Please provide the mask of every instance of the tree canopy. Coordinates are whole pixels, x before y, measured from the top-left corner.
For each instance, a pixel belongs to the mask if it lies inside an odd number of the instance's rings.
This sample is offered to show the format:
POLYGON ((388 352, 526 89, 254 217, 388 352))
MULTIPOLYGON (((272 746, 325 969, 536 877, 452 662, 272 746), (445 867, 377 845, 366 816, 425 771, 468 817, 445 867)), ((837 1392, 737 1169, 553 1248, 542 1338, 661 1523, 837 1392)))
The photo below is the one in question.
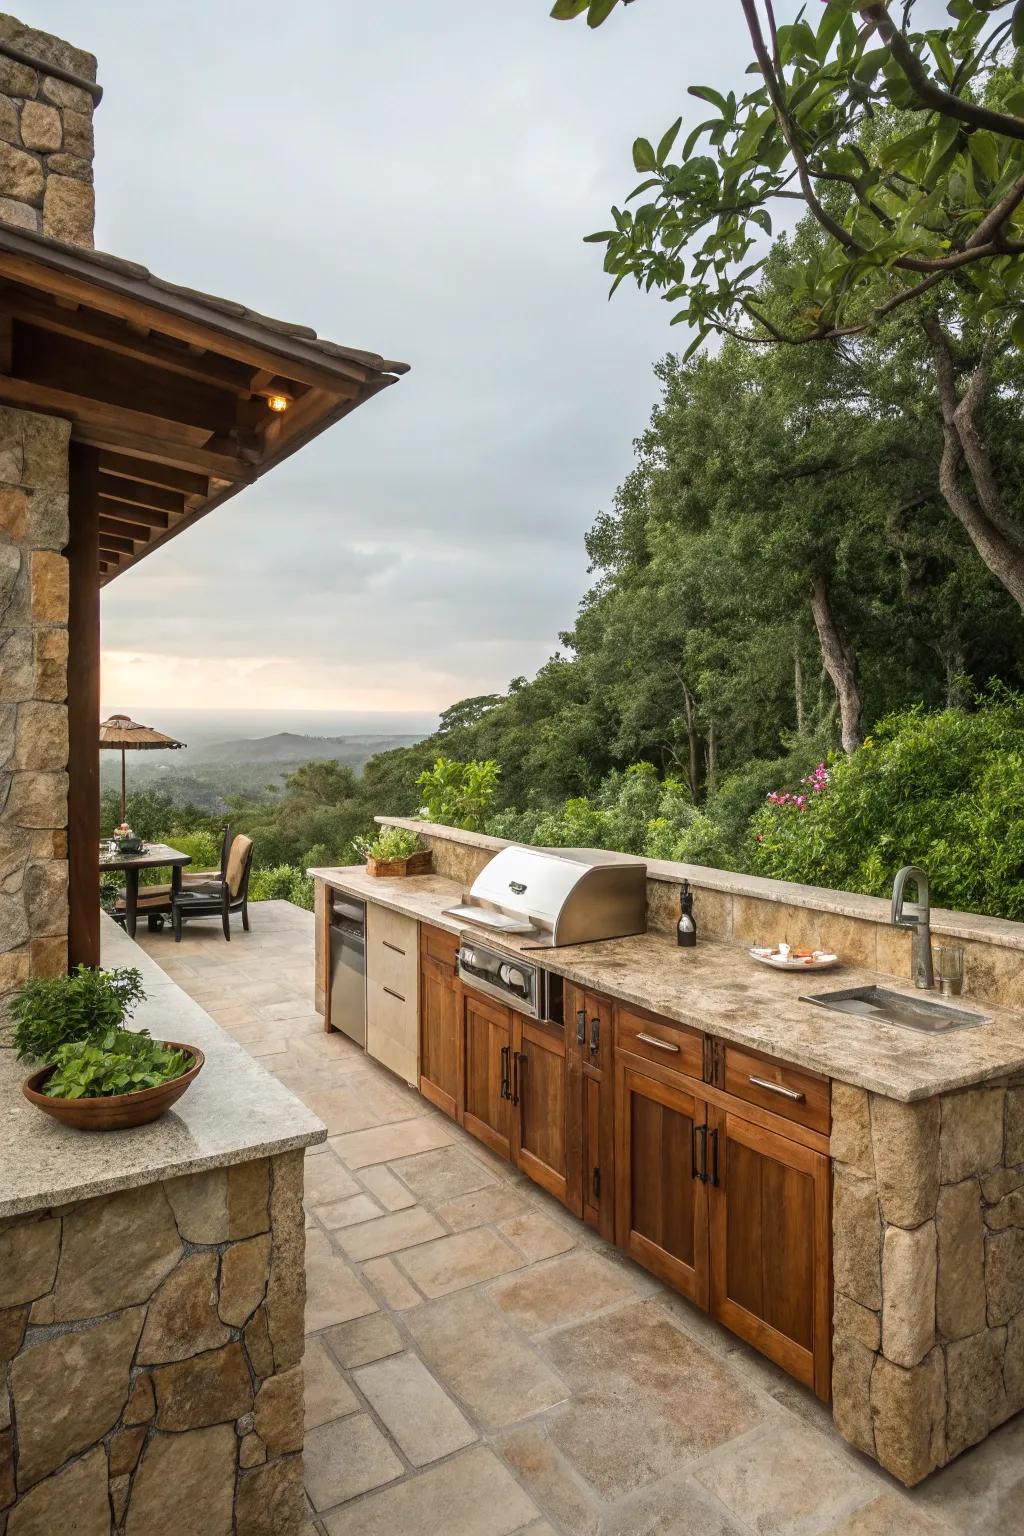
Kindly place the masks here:
MULTIPOLYGON (((950 0, 948 27, 914 27, 917 0, 890 7, 886 0, 826 0, 815 27, 803 6, 792 23, 778 23, 773 0, 737 0, 751 39, 750 86, 723 93, 707 85, 690 84, 689 94, 711 110, 681 138, 682 116, 657 139, 638 138, 633 145, 634 165, 644 178, 613 215, 615 226, 587 237, 606 246, 605 266, 617 286, 627 275, 677 306, 672 320, 694 328, 693 350, 709 332, 741 334, 749 340, 802 342, 860 334, 897 310, 953 283, 974 317, 1009 311, 1024 341, 1020 307, 1024 278, 1024 87, 1014 49, 1024 43, 1024 0, 950 0), (766 314, 758 293, 775 216, 790 203, 809 212, 825 239, 806 262, 794 268, 784 314, 766 314)), ((619 0, 557 0, 551 15, 564 21, 585 14, 591 27, 601 25, 619 0)))

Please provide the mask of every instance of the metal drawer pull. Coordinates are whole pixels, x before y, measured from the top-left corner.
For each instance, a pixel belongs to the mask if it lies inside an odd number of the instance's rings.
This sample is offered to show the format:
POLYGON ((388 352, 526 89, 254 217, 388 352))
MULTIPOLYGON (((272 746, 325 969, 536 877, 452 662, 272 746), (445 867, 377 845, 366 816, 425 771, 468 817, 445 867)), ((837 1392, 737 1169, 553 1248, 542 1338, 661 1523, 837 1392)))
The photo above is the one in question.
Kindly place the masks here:
POLYGON ((388 995, 402 1003, 406 1001, 404 997, 386 986, 382 986, 382 990, 388 995))
POLYGON ((643 1032, 638 1032, 636 1038, 643 1042, 671 1053, 680 1053, 680 1047, 678 1044, 662 1040, 643 1032))
POLYGON ((752 1085, 780 1095, 794 1102, 804 1102, 805 1094, 777 1083, 754 1076, 749 1076, 748 1081, 752 1085))
POLYGON ((400 947, 386 940, 382 940, 383 946, 403 956, 406 954, 406 951, 400 947))

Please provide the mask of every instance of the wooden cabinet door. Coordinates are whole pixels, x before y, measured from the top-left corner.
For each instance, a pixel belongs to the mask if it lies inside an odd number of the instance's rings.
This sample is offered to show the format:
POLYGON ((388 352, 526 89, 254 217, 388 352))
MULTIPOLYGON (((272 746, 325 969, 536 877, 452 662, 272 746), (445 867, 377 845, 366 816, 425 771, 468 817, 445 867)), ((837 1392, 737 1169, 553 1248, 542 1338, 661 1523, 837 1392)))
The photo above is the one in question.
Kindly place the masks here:
POLYGON ((687 1090, 659 1082, 621 1061, 617 1066, 615 1115, 616 1131, 616 1227, 618 1243, 639 1262, 701 1307, 708 1306, 708 1212, 705 1149, 707 1110, 703 1101, 687 1090))
POLYGON ((462 1124, 464 1128, 502 1157, 512 1160, 512 1012, 508 1009, 467 991, 464 995, 464 1047, 462 1124))
POLYGON ((721 1109, 712 1109, 709 1118, 709 1183, 712 1315, 827 1400, 830 1386, 830 1167, 828 1157, 721 1109))
POLYGON ((419 1087, 422 1095, 453 1118, 458 1118, 462 1044, 461 993, 450 965, 423 951, 421 955, 420 1010, 420 1046, 419 1087))
POLYGON ((513 1027, 512 1100, 516 1163, 532 1180, 572 1209, 576 1203, 576 1193, 569 1171, 568 1120, 568 1076, 564 1030, 515 1014, 513 1027))
POLYGON ((569 1150, 578 1184, 577 1198, 571 1207, 610 1241, 614 1240, 615 1220, 614 1157, 614 1099, 612 1065, 612 1034, 613 1008, 609 999, 568 985, 565 994, 565 1024, 572 1111, 577 1117, 578 1130, 575 1135, 570 1121, 569 1150))

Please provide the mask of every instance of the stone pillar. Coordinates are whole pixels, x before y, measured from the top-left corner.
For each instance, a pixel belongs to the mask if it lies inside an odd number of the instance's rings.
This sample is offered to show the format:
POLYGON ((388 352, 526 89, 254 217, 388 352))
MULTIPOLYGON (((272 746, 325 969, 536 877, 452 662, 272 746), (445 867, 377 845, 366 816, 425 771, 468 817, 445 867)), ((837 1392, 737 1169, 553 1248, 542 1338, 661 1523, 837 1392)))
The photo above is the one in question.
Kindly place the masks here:
POLYGON ((833 1414, 842 1434, 910 1486, 977 1443, 1024 1405, 1024 1086, 1015 1080, 966 1089, 908 1105, 837 1084, 833 1095, 834 1261, 833 1414))
MULTIPOLYGON (((67 965, 68 613, 68 422, 11 408, 0 408, 0 1002, 29 977, 60 973, 67 965)), ((93 94, 52 71, 96 81, 96 59, 91 55, 0 12, 0 221, 86 247, 93 247, 93 94), (32 64, 7 56, 4 46, 32 59, 32 64)))
POLYGON ((0 12, 0 47, 5 44, 37 61, 37 68, 0 54, 0 220, 68 243, 93 246, 94 206, 93 177, 93 97, 87 89, 47 72, 47 64, 95 83, 96 57, 55 37, 29 28, 12 16, 0 12))
POLYGON ((66 967, 68 919, 67 888, 67 761, 68 564, 61 551, 68 541, 68 444, 71 426, 66 421, 0 407, 0 1000, 30 976, 56 975, 66 967))

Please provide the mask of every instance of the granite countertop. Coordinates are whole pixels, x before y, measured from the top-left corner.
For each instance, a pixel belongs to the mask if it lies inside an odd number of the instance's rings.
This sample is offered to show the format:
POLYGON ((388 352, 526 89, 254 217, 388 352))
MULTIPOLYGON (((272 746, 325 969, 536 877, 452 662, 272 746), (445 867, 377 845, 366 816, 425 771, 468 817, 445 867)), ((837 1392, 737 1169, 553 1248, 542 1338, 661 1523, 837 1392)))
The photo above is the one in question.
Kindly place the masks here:
MULTIPOLYGON (((986 1017, 983 1025, 934 1036, 816 1008, 799 1000, 800 993, 881 983, 912 998, 921 996, 911 987, 856 967, 841 966, 827 973, 781 974, 755 965, 742 946, 704 940, 693 951, 678 948, 672 935, 651 931, 634 937, 532 952, 519 938, 487 932, 487 942, 498 950, 524 956, 578 984, 827 1076, 902 1101, 913 1101, 1024 1070, 1024 1014, 962 999, 963 1008, 986 1017)), ((459 883, 434 875, 388 879, 372 877, 361 867, 310 871, 330 886, 456 933, 482 934, 442 912, 464 895, 459 883)))
POLYGON ((304 1105, 234 1041, 109 918, 103 918, 102 957, 105 967, 133 965, 142 972, 147 997, 137 1010, 132 1024, 148 1028, 154 1037, 175 1039, 198 1046, 206 1054, 203 1070, 170 1111, 150 1125, 108 1133, 86 1133, 65 1127, 40 1112, 21 1096, 20 1083, 33 1067, 17 1061, 13 1049, 0 1047, 0 1219, 185 1174, 250 1161, 324 1141, 327 1129, 304 1105))

